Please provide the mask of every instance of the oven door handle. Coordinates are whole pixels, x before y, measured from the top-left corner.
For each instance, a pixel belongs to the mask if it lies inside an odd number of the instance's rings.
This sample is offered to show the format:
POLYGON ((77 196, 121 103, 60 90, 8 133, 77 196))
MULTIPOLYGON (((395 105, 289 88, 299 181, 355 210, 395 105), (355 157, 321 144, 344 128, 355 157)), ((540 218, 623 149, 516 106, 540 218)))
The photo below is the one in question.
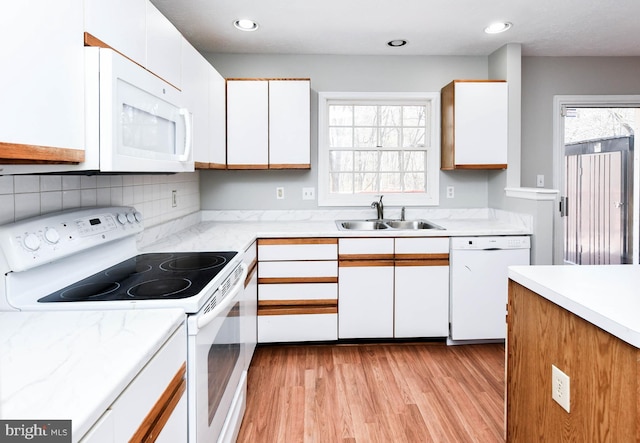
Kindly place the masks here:
POLYGON ((220 313, 229 307, 236 297, 241 289, 244 289, 244 284, 248 271, 246 264, 242 263, 240 265, 242 269, 242 274, 231 291, 227 295, 223 301, 213 309, 207 313, 197 318, 197 327, 199 330, 203 328, 217 317, 218 317, 220 313))

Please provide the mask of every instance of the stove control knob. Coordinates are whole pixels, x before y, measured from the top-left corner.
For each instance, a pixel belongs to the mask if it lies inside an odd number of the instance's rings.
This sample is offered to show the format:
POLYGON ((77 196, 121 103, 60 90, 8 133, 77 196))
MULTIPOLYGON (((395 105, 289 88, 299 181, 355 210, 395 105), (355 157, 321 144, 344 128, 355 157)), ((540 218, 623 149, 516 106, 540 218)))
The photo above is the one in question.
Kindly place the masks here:
POLYGON ((131 212, 127 214, 126 217, 129 223, 134 223, 136 220, 135 216, 133 212, 131 212))
POLYGON ((51 244, 56 244, 60 241, 60 236, 58 232, 55 228, 46 228, 44 233, 44 237, 47 242, 51 244))
POLYGON ((117 219, 120 224, 124 225, 127 221, 127 215, 123 213, 118 213, 117 215, 117 219))
POLYGON ((40 239, 37 235, 33 233, 29 233, 24 237, 23 244, 26 249, 30 251, 35 251, 39 249, 41 244, 41 240, 40 239))
POLYGON ((143 218, 142 214, 138 211, 135 211, 134 213, 134 217, 137 222, 140 223, 141 223, 143 218))

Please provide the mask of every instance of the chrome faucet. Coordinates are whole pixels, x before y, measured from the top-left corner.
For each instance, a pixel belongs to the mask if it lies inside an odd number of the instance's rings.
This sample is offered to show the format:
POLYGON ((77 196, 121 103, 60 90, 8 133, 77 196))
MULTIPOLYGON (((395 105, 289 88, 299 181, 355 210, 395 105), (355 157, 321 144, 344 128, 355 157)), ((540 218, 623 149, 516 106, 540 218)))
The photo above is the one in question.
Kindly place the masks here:
POLYGON ((384 206, 382 201, 383 195, 381 195, 379 199, 379 201, 375 201, 371 203, 371 208, 375 208, 377 211, 377 219, 381 221, 384 217, 384 206))
POLYGON ((405 209, 407 209, 403 206, 401 209, 400 219, 401 221, 405 221, 405 209))

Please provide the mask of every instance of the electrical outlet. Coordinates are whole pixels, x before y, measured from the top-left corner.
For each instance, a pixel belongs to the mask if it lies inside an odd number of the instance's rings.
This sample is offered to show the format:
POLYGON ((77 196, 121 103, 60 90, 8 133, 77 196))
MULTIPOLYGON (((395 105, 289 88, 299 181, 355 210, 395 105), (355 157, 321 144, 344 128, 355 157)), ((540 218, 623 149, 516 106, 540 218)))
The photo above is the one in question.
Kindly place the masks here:
POLYGON ((454 190, 454 186, 447 186, 446 191, 446 198, 451 199, 453 199, 455 194, 454 190))
POLYGON ((305 200, 314 200, 315 198, 315 188, 311 187, 306 187, 308 188, 302 188, 302 199, 305 200))
POLYGON ((277 187, 276 190, 276 198, 279 199, 284 199, 284 188, 282 187, 277 187))
POLYGON ((544 175, 540 174, 538 174, 536 178, 536 186, 541 188, 544 187, 544 175))
POLYGON ((552 365, 552 399, 568 412, 570 412, 570 378, 563 372, 554 365, 552 365))
POLYGON ((177 190, 172 190, 171 197, 171 201, 172 207, 177 207, 178 203, 177 198, 177 190))

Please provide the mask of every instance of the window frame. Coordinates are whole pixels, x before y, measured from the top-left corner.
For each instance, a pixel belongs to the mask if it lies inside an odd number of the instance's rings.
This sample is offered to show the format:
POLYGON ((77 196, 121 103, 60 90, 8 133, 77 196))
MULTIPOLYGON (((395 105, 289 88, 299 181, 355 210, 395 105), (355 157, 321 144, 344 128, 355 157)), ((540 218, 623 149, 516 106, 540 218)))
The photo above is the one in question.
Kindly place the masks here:
POLYGON ((419 102, 430 102, 430 134, 426 134, 429 146, 425 148, 427 158, 426 185, 428 192, 424 193, 382 193, 385 204, 399 206, 437 206, 439 201, 440 143, 440 92, 418 92, 400 93, 378 92, 318 92, 318 206, 369 206, 373 200, 378 198, 381 194, 356 194, 344 195, 330 194, 329 189, 329 107, 331 102, 339 100, 350 101, 354 104, 363 104, 378 105, 386 103, 401 105, 410 105, 419 102))

